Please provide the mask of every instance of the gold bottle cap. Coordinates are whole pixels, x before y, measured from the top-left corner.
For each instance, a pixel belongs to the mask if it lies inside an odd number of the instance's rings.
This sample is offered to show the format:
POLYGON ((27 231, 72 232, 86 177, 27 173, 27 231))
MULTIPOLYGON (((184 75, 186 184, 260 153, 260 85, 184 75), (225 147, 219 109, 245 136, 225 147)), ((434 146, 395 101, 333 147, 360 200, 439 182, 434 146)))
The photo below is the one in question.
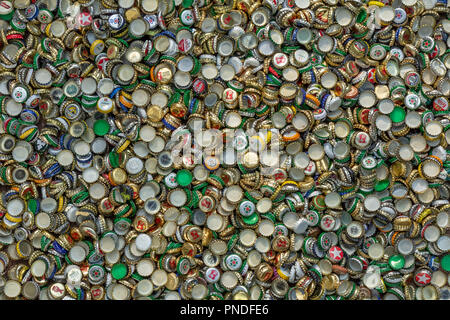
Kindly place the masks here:
POLYGON ((112 182, 116 185, 118 185, 126 183, 127 179, 127 175, 126 171, 121 168, 116 168, 114 169, 113 169, 110 175, 112 182))

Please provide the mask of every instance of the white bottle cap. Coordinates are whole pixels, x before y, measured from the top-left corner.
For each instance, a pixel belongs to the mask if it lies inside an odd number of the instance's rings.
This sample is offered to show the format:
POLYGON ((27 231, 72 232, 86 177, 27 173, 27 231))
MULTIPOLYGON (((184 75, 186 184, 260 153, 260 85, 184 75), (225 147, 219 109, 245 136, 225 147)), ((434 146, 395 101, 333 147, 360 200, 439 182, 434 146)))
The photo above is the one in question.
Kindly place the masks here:
POLYGON ((226 288, 234 288, 238 283, 238 279, 234 272, 230 271, 227 271, 223 273, 221 278, 220 281, 223 287, 224 286, 226 288))
POLYGON ((58 153, 56 157, 58 162, 61 166, 67 166, 73 163, 74 157, 72 151, 68 150, 62 150, 62 151, 58 153))
POLYGON ((275 230, 275 228, 274 224, 271 220, 267 219, 263 219, 259 225, 258 227, 258 231, 261 235, 265 237, 269 237, 272 236, 275 230))
POLYGON ((97 181, 99 177, 99 173, 98 170, 93 167, 89 167, 83 171, 82 176, 84 180, 85 181, 90 184, 91 183, 93 183, 97 181))
POLYGON ((383 257, 384 253, 384 248, 381 244, 377 243, 371 244, 368 250, 368 254, 372 259, 377 260, 381 259, 383 257))
POLYGON ((106 263, 113 265, 114 264, 119 262, 120 261, 120 257, 121 255, 119 251, 118 250, 114 250, 105 254, 105 259, 106 263))
POLYGON ((255 242, 257 237, 255 232, 251 229, 245 229, 241 231, 240 234, 239 238, 241 243, 245 246, 252 246, 255 242))
POLYGON ((87 255, 87 254, 84 248, 78 245, 76 245, 72 247, 69 252, 69 257, 72 262, 76 263, 80 263, 84 261, 87 255))
POLYGON ((145 125, 141 127, 140 134, 140 139, 146 142, 150 142, 151 141, 155 138, 155 134, 156 132, 154 128, 148 125, 145 125))
POLYGON ((159 286, 157 287, 164 286, 167 282, 168 278, 167 273, 165 270, 160 269, 156 269, 152 274, 151 276, 151 280, 155 286, 159 286))
POLYGON ((99 200, 105 197, 106 193, 106 190, 103 184, 99 183, 94 183, 89 186, 89 195, 95 200, 99 200))
POLYGON ((175 235, 177 227, 177 225, 175 222, 171 221, 166 221, 162 228, 162 234, 166 237, 171 237, 175 235))
POLYGON ((155 269, 155 267, 154 262, 149 259, 142 259, 137 263, 136 268, 137 271, 140 276, 147 277, 151 275, 155 269))
POLYGON ((216 231, 220 230, 223 226, 224 221, 221 215, 214 213, 208 216, 206 223, 207 227, 211 230, 216 231))
POLYGON ((265 253, 269 251, 270 249, 270 241, 268 238, 264 237, 258 237, 255 242, 255 248, 258 252, 263 253, 265 253))
POLYGON ((19 296, 21 292, 22 288, 20 282, 13 280, 8 280, 7 282, 6 280, 3 290, 4 294, 9 298, 15 298, 19 296))
POLYGON ((104 236, 100 241, 99 245, 102 252, 108 253, 114 251, 116 248, 116 241, 110 236, 104 236))
POLYGON ((111 294, 113 300, 128 300, 128 299, 130 295, 130 289, 124 285, 119 283, 117 283, 113 285, 113 286, 111 294))
POLYGON ((44 230, 50 227, 50 224, 51 222, 49 214, 45 212, 39 212, 35 217, 35 222, 37 227, 44 230))
POLYGON ((153 284, 150 280, 146 279, 143 279, 139 281, 136 287, 136 289, 137 293, 141 296, 145 296, 146 297, 152 294, 153 290, 153 284))
POLYGON ((13 217, 17 217, 23 214, 23 213, 25 209, 25 205, 24 201, 20 198, 15 198, 9 201, 8 200, 7 206, 6 206, 8 214, 12 216, 13 217))

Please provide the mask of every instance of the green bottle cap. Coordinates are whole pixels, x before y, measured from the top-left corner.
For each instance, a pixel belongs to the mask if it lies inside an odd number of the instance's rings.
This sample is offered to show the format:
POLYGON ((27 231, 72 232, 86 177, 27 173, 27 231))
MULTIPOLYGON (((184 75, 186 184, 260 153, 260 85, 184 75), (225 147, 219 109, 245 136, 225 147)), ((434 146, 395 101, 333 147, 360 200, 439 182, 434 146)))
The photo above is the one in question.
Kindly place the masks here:
POLYGON ((117 280, 121 280, 122 279, 126 276, 128 272, 127 267, 125 264, 121 263, 118 263, 114 264, 111 270, 112 277, 117 280))
POLYGON ((192 7, 192 5, 194 1, 195 0, 183 0, 182 3, 183 8, 188 8, 192 7))
POLYGON ((406 111, 402 108, 397 106, 397 107, 393 108, 395 109, 391 112, 390 116, 390 120, 391 119, 393 123, 398 123, 403 122, 406 116, 406 111))
POLYGON ((450 254, 448 254, 443 257, 442 258, 440 262, 442 269, 447 272, 450 272, 450 254))
POLYGON ((103 136, 109 132, 110 128, 110 126, 107 120, 102 119, 98 119, 100 120, 95 121, 94 126, 94 133, 99 136, 103 136))
POLYGON ((390 265, 392 269, 397 270, 401 269, 404 267, 405 263, 405 258, 401 255, 394 255, 389 258, 389 265, 390 265))
POLYGON ((374 187, 375 190, 379 192, 384 190, 388 187, 390 183, 389 180, 385 179, 387 180, 382 180, 376 183, 376 185, 374 187))
POLYGON ((255 225, 258 221, 259 218, 257 213, 256 212, 249 216, 242 216, 242 218, 243 222, 249 225, 255 225))
POLYGON ((187 170, 183 169, 178 171, 176 176, 176 180, 179 185, 184 187, 189 185, 190 183, 191 185, 192 179, 193 177, 191 172, 187 170))
POLYGON ((27 202, 28 206, 27 206, 29 211, 31 211, 35 215, 38 210, 38 203, 36 199, 29 199, 27 202))

